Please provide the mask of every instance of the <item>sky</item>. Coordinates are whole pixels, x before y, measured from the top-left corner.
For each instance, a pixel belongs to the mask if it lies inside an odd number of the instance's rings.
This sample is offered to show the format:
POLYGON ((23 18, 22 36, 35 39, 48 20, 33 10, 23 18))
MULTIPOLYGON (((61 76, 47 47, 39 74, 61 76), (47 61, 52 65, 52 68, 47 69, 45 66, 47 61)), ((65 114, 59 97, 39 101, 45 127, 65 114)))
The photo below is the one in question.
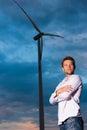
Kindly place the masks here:
MULTIPOLYGON (((32 38, 38 34, 37 30, 33 27, 32 23, 29 21, 25 15, 13 1, 14 0, 0 0, 0 130, 39 130, 39 103, 38 74, 38 42, 32 38)), ((76 69, 75 73, 79 74, 82 79, 83 83, 83 89, 81 99, 81 112, 84 120, 84 124, 85 130, 87 129, 87 1, 85 0, 47 0, 43 0, 45 1, 40 0, 34 1, 36 0, 17 0, 18 2, 32 19, 37 26, 42 32, 55 34, 63 36, 65 38, 45 36, 43 38, 42 65, 42 78, 43 86, 44 110, 45 130, 58 130, 57 121, 57 105, 50 105, 49 100, 50 95, 54 90, 57 85, 65 76, 61 69, 61 60, 66 56, 71 56, 75 59, 76 63, 76 69)))

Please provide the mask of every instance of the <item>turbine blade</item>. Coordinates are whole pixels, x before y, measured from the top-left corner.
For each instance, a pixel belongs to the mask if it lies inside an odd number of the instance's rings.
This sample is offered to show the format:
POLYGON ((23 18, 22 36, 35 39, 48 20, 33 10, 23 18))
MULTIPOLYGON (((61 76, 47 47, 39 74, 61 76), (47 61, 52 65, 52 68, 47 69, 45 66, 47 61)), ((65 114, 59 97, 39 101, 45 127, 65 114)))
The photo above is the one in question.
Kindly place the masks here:
POLYGON ((64 37, 56 34, 44 33, 41 34, 47 36, 52 36, 64 38, 64 37))
POLYGON ((36 30, 40 33, 41 33, 41 32, 37 26, 36 25, 31 18, 27 13, 20 5, 16 0, 13 0, 14 4, 15 2, 16 4, 26 16, 28 19, 32 24, 36 30))

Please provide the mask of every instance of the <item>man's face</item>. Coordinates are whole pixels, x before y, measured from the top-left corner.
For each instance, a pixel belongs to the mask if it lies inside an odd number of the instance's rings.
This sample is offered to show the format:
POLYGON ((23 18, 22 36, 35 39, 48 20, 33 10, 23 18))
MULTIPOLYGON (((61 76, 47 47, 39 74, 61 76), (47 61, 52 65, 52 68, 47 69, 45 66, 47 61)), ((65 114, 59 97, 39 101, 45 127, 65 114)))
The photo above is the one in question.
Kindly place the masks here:
POLYGON ((70 60, 65 60, 63 63, 63 65, 62 70, 67 74, 65 75, 70 75, 74 73, 74 66, 72 61, 70 60))

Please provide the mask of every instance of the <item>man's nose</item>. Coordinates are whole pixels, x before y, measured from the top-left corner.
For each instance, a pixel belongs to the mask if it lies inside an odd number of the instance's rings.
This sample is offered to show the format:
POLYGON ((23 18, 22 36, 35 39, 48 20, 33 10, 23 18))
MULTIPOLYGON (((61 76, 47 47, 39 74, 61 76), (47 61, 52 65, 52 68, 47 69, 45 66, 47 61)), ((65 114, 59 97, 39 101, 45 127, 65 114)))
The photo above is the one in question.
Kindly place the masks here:
POLYGON ((71 65, 68 65, 68 68, 71 68, 71 65))

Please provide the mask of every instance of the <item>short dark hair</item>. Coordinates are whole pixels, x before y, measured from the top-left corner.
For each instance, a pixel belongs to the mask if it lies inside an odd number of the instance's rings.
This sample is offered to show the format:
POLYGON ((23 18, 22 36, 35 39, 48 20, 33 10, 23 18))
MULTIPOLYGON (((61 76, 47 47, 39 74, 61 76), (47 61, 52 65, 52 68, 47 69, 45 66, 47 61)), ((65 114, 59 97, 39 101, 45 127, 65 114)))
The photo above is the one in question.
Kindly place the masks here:
POLYGON ((74 58, 71 57, 71 56, 67 56, 64 58, 63 59, 61 63, 61 64, 63 68, 63 64, 65 60, 71 60, 73 64, 75 70, 76 67, 74 58))

